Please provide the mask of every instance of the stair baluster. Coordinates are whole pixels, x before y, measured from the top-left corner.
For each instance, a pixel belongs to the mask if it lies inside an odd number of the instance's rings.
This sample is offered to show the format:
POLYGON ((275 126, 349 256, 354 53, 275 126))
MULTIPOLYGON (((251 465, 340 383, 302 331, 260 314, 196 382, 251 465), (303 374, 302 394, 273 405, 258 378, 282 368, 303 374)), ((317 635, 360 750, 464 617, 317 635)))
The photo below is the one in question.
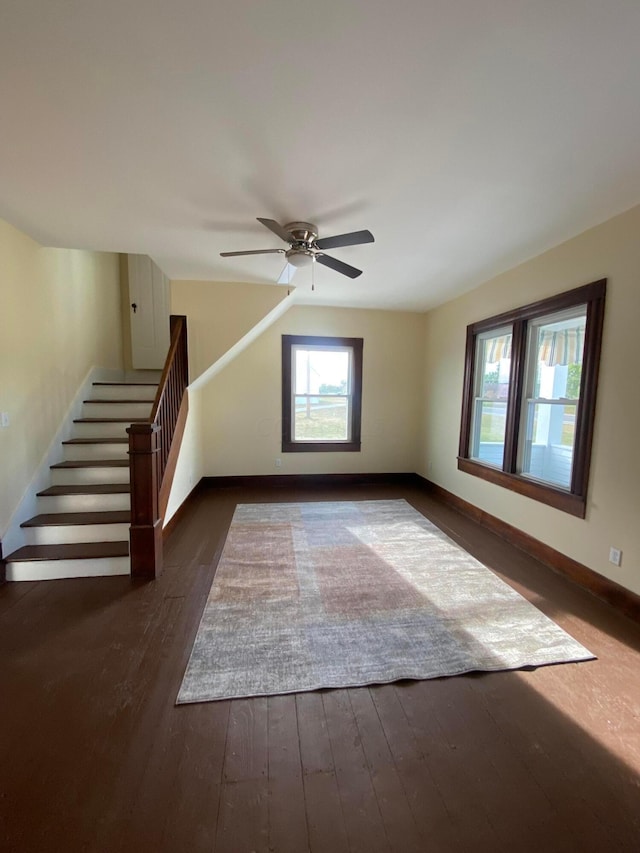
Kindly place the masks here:
POLYGON ((148 422, 132 424, 128 429, 131 491, 131 518, 130 541, 131 573, 133 578, 152 579, 158 577, 162 570, 162 527, 167 501, 187 412, 188 398, 186 391, 188 383, 187 326, 185 316, 171 316, 171 343, 154 403, 148 422))

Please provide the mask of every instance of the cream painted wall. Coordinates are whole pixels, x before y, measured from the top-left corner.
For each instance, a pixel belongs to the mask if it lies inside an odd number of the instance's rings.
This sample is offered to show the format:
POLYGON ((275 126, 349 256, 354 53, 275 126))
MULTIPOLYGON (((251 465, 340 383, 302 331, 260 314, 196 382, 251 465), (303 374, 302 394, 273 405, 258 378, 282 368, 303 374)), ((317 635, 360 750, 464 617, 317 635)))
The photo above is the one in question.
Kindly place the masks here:
POLYGON ((233 475, 309 473, 412 472, 416 469, 421 401, 416 393, 421 384, 422 364, 422 315, 409 313, 294 306, 201 390, 200 414, 203 475, 233 475), (363 337, 362 451, 357 453, 281 453, 281 338, 282 334, 300 334, 363 337), (275 458, 282 459, 282 468, 275 468, 275 458))
MULTIPOLYGON (((286 289, 247 284, 177 281, 171 283, 171 313, 186 315, 189 346, 189 370, 192 383, 199 377, 199 381, 189 388, 189 411, 164 521, 166 526, 205 473, 203 465, 203 433, 208 430, 202 415, 202 401, 207 395, 207 388, 212 380, 206 373, 211 367, 216 374, 228 368, 223 357, 235 358, 234 348, 243 351, 253 337, 260 335, 263 324, 273 322, 274 316, 288 307, 283 301, 287 295, 286 289)), ((233 405, 233 397, 226 405, 233 405)))
POLYGON ((0 220, 0 266, 2 273, 0 288, 0 411, 9 413, 10 426, 0 430, 0 533, 5 531, 12 515, 50 444, 78 389, 92 367, 122 368, 122 338, 120 316, 120 288, 117 255, 44 248, 7 223, 0 220))
POLYGON ((170 494, 164 519, 165 527, 203 476, 202 469, 202 444, 201 440, 202 426, 200 414, 200 407, 201 391, 188 391, 188 397, 189 407, 188 414, 170 494))
POLYGON ((418 471, 444 488, 634 591, 640 593, 640 455, 638 448, 640 409, 637 374, 640 355, 640 209, 639 206, 494 279, 470 293, 428 313, 424 319, 425 367, 423 382, 425 412, 418 471), (457 470, 457 460, 466 330, 468 324, 601 278, 608 278, 607 298, 591 472, 586 519, 581 520, 457 470), (623 549, 623 564, 620 569, 607 562, 610 544, 623 549))
POLYGON ((202 281, 171 281, 171 313, 188 316, 188 333, 190 380, 196 379, 286 296, 288 291, 285 287, 236 283, 226 283, 202 281))

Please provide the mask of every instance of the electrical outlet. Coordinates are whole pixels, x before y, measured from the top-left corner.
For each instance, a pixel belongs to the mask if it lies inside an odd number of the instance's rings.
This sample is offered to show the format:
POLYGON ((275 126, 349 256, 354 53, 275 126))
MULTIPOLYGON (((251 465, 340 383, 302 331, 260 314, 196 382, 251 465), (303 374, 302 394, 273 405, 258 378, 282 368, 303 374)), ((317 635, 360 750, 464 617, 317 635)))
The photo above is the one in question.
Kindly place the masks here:
POLYGON ((283 461, 279 458, 276 458, 275 461, 275 467, 277 468, 281 468, 282 462, 283 461))
POLYGON ((622 551, 612 546, 609 552, 609 561, 614 565, 620 567, 622 558, 622 551))
POLYGON ((8 412, 4 412, 0 413, 0 424, 2 428, 7 428, 9 425, 10 421, 8 412))

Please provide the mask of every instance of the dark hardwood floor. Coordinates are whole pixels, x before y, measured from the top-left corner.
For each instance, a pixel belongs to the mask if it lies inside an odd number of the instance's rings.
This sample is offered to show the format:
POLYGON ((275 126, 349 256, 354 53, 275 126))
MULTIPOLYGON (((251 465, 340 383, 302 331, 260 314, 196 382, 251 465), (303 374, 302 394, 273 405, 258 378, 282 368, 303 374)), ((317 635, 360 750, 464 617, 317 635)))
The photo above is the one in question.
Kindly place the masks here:
POLYGON ((0 850, 18 853, 96 851, 248 853, 254 851, 337 853, 344 851, 539 851, 565 853, 640 849, 640 627, 416 487, 346 487, 200 490, 166 543, 166 572, 156 583, 136 583, 120 578, 8 584, 0 589, 0 850), (586 663, 274 697, 177 706, 173 705, 236 502, 383 498, 404 497, 595 653, 599 660, 586 663))

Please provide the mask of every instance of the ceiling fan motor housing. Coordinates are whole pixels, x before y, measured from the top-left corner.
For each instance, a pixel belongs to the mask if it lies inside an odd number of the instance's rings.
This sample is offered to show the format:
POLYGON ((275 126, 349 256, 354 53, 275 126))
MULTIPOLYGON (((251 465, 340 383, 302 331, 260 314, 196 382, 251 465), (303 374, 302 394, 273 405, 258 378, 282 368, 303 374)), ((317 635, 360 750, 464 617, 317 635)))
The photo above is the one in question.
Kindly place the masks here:
POLYGON ((308 222, 296 221, 284 224, 284 230, 290 233, 292 238, 291 242, 295 245, 298 243, 303 244, 307 249, 318 238, 318 231, 317 226, 308 222))
POLYGON ((284 224, 284 229, 290 233, 292 248, 286 252, 287 261, 294 266, 299 268, 309 266, 313 263, 318 252, 314 245, 314 241, 318 238, 318 228, 313 224, 308 222, 298 221, 284 224))

